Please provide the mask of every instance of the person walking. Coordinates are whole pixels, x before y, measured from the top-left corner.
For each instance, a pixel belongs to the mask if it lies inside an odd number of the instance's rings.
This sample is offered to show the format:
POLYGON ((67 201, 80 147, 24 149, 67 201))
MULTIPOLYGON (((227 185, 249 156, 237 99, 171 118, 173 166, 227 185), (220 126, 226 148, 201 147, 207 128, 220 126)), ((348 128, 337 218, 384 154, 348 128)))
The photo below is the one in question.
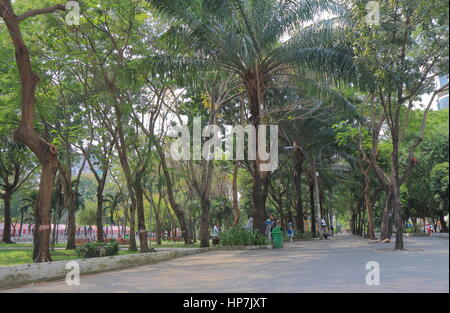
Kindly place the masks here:
POLYGON ((272 237, 271 234, 273 226, 273 217, 271 214, 270 216, 266 221, 266 229, 265 234, 270 242, 272 241, 272 237))
POLYGON ((289 222, 288 227, 288 237, 291 243, 292 242, 293 242, 294 231, 293 227, 292 222, 289 222))
POLYGON ((321 234, 321 238, 323 238, 327 239, 328 235, 327 230, 327 224, 325 220, 323 219, 321 219, 320 222, 321 234))

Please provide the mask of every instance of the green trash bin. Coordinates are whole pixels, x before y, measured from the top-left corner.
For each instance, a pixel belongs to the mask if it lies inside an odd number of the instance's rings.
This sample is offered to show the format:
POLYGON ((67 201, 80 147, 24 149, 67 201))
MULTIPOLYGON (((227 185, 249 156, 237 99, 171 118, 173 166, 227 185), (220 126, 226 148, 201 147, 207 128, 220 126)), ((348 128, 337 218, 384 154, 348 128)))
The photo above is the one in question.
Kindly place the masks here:
POLYGON ((272 236, 273 248, 283 248, 283 240, 284 235, 283 228, 280 226, 276 226, 272 231, 272 236))

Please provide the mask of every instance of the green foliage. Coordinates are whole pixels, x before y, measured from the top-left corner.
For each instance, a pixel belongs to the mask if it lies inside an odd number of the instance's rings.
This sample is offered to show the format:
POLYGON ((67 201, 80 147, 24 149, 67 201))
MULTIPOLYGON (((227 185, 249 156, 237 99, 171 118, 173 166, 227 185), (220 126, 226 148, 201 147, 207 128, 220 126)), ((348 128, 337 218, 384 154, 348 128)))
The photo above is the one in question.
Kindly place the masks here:
POLYGON ((244 228, 239 226, 235 226, 226 231, 221 234, 221 239, 220 243, 224 246, 240 246, 263 245, 267 245, 267 238, 261 234, 257 231, 250 231, 244 228))
POLYGON ((222 196, 218 196, 220 197, 215 197, 211 200, 210 211, 211 222, 214 223, 220 222, 218 223, 222 224, 226 224, 230 222, 232 220, 233 216, 233 210, 232 205, 230 200, 222 196))
POLYGON ((435 200, 439 201, 441 210, 447 215, 449 211, 449 162, 445 162, 436 165, 433 169, 431 173, 430 180, 431 189, 435 196, 435 200))
MULTIPOLYGON (((446 215, 448 211, 448 168, 446 173, 446 163, 448 167, 449 152, 449 144, 448 111, 440 111, 436 112, 430 112, 428 119, 425 136, 422 143, 418 148, 415 154, 417 164, 402 190, 402 202, 408 216, 419 217, 428 217, 442 214, 446 215)), ((418 131, 420 127, 421 120, 419 112, 414 111, 411 117, 411 122, 407 131, 407 142, 412 142, 416 139, 418 131)), ((408 163, 408 149, 401 149, 401 160, 405 167, 408 163)))
POLYGON ((119 250, 119 246, 117 242, 113 238, 108 244, 103 243, 91 242, 77 248, 76 251, 77 255, 83 258, 91 258, 107 256, 113 256, 118 254, 119 250))
MULTIPOLYGON (((336 132, 336 139, 339 145, 343 146, 351 144, 361 145, 365 151, 371 149, 371 139, 369 135, 369 131, 365 128, 360 127, 356 127, 352 125, 348 125, 345 121, 339 123, 332 126, 336 132)), ((358 151, 358 148, 354 146, 354 150, 358 151)))
POLYGON ((303 240, 311 240, 313 238, 313 234, 311 232, 299 233, 301 232, 298 232, 294 233, 294 239, 303 240))

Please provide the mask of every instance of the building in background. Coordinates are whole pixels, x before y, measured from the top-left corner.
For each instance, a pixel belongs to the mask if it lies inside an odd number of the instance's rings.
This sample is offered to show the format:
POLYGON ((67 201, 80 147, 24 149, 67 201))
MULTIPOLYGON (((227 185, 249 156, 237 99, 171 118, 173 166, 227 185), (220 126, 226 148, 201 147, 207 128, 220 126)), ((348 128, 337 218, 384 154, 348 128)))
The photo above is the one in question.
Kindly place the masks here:
MULTIPOLYGON (((442 92, 437 95, 438 99, 437 104, 437 109, 439 110, 448 109, 449 105, 449 93, 448 88, 447 90, 442 92)), ((437 79, 437 87, 438 89, 448 84, 449 80, 449 75, 444 75, 446 76, 439 76, 437 79)))

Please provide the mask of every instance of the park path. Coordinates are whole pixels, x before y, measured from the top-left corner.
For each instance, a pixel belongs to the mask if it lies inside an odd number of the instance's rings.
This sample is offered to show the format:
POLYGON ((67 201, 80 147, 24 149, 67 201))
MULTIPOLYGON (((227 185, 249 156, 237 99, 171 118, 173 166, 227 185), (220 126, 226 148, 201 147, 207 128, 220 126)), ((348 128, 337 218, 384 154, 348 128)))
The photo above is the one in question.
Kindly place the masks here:
POLYGON ((111 272, 82 276, 80 286, 69 287, 62 281, 35 284, 0 292, 161 292, 175 292, 179 293, 192 292, 257 292, 286 292, 290 293, 305 292, 449 292, 449 241, 445 239, 417 238, 405 238, 406 251, 392 251, 393 244, 377 243, 348 235, 340 235, 328 240, 320 240, 298 242, 286 244, 284 249, 245 251, 218 251, 184 257, 160 263, 111 272), (366 264, 369 260, 380 263, 381 286, 366 286, 366 264))

